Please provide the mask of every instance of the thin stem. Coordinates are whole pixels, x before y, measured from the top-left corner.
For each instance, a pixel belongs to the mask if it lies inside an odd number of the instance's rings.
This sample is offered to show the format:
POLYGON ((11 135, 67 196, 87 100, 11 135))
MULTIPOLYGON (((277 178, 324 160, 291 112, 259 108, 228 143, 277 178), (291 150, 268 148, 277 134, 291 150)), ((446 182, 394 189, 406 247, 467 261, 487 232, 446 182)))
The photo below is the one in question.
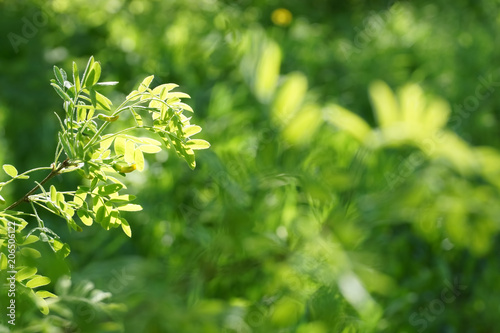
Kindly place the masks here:
POLYGON ((43 221, 42 221, 38 215, 35 207, 33 203, 34 202, 30 202, 31 205, 35 215, 40 228, 45 228, 43 221))
POLYGON ((56 168, 54 167, 50 173, 38 184, 33 188, 26 194, 21 198, 6 208, 6 210, 10 210, 17 206, 23 202, 28 202, 29 200, 29 196, 30 196, 41 186, 46 183, 61 172, 63 169, 67 167, 71 164, 69 160, 70 159, 66 159, 56 168))
POLYGON ((19 179, 20 177, 36 171, 52 169, 52 167, 41 167, 33 169, 24 172, 3 183, 2 186, 4 186, 14 181, 19 179))

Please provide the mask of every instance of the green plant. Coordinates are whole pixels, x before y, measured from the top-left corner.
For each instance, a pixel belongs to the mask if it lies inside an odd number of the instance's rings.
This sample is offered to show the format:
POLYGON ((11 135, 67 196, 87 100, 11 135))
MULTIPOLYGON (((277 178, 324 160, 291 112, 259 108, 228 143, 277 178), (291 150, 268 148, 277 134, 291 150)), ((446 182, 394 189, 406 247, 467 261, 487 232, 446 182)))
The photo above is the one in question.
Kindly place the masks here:
MULTIPOLYGON (((51 84, 63 101, 63 116, 56 114, 61 127, 54 159, 52 166, 35 168, 21 173, 11 164, 3 164, 3 169, 10 179, 0 184, 0 190, 16 181, 28 179, 37 171, 49 171, 48 175, 23 196, 0 212, 0 232, 5 238, 0 239, 0 269, 14 272, 17 285, 32 296, 44 314, 49 312, 44 298, 57 296, 48 291, 34 289, 50 283, 50 278, 37 274, 37 269, 25 257, 41 257, 40 252, 30 246, 37 241, 46 242, 55 253, 63 258, 70 254, 69 246, 41 219, 38 209, 42 208, 64 219, 71 230, 82 231, 82 225, 91 226, 94 222, 106 229, 121 227, 125 234, 131 238, 131 227, 122 213, 139 211, 143 208, 138 204, 131 203, 136 197, 123 191, 127 188, 118 175, 124 176, 136 170, 142 171, 145 166, 144 153, 152 154, 160 152, 163 148, 172 149, 194 169, 195 165, 194 150, 205 149, 210 146, 208 141, 190 138, 201 131, 201 127, 190 124, 190 118, 183 113, 194 111, 181 100, 190 96, 184 93, 171 91, 179 85, 173 84, 163 84, 150 89, 153 76, 149 76, 142 81, 137 90, 132 91, 118 107, 114 108, 110 99, 97 90, 102 87, 114 85, 118 82, 99 82, 102 67, 91 56, 81 79, 76 63, 73 63, 71 78, 63 69, 54 66, 55 79, 51 80, 51 84), (86 183, 71 191, 60 191, 53 185, 46 187, 54 176, 77 171, 86 179, 86 183), (31 212, 17 209, 25 202, 31 206, 31 212), (128 125, 126 117, 121 117, 128 112, 132 115, 133 123, 128 125), (137 136, 140 131, 152 134, 148 136, 137 136), (110 126, 121 122, 123 126, 110 126)), ((5 203, 1 195, 0 200, 5 203)))

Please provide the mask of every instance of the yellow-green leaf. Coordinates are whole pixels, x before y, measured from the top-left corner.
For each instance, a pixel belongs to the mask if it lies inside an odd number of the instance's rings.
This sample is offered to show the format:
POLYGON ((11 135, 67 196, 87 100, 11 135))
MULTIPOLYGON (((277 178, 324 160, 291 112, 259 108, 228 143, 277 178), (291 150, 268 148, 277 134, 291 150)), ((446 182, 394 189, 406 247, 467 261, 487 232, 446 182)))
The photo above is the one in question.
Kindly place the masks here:
POLYGON ((184 126, 183 130, 185 134, 186 137, 189 137, 198 133, 201 132, 202 128, 200 126, 194 125, 190 125, 185 127, 184 126))
POLYGON ((77 214, 82 222, 83 223, 88 226, 90 226, 93 224, 93 220, 90 215, 86 210, 80 209, 77 212, 77 214))
POLYGON ((132 234, 130 226, 127 220, 120 218, 121 225, 122 229, 127 236, 130 237, 132 236, 132 234))
POLYGON ((334 104, 327 107, 326 112, 327 115, 326 120, 341 130, 345 131, 349 133, 355 138, 361 142, 364 141, 371 130, 370 126, 360 117, 352 112, 340 106, 334 104))
POLYGON ((400 120, 399 107, 394 94, 387 84, 381 81, 376 81, 370 85, 369 90, 370 98, 380 127, 387 127, 391 125, 400 120))
POLYGON ((152 154, 160 152, 162 149, 161 147, 154 145, 142 145, 138 148, 144 153, 147 153, 152 154))
POLYGON ((168 84, 163 84, 158 86, 153 89, 153 93, 158 96, 159 96, 159 98, 163 100, 167 98, 167 95, 169 91, 179 86, 176 84, 170 83, 168 84))
POLYGON ((27 247, 23 247, 20 252, 25 256, 31 257, 33 258, 37 258, 41 257, 41 256, 40 252, 34 249, 27 247))
POLYGON ((16 177, 18 174, 18 172, 16 168, 12 165, 8 164, 4 164, 3 166, 3 170, 10 176, 12 177, 16 177))
POLYGON ((21 245, 28 245, 36 242, 40 239, 37 236, 33 235, 29 235, 23 242, 21 245))
POLYGON ((154 78, 154 75, 153 75, 146 77, 141 83, 138 89, 138 92, 142 92, 146 91, 150 84, 154 78))
POLYGON ((135 144, 133 141, 127 141, 126 143, 124 156, 124 160, 129 163, 134 163, 135 144))
POLYGON ((31 277, 35 275, 37 271, 37 268, 35 267, 24 267, 16 273, 16 280, 18 281, 22 281, 31 277))
POLYGON ((117 137, 114 142, 114 149, 116 154, 119 155, 125 155, 126 145, 127 140, 123 137, 117 137))
POLYGON ((38 296, 44 298, 57 298, 58 296, 48 291, 44 290, 41 290, 34 293, 38 296))
POLYGON ((117 207, 118 210, 123 211, 140 211, 142 210, 142 206, 135 204, 129 204, 119 207, 117 207))
MULTIPOLYGON (((142 171, 144 170, 145 163, 143 154, 140 148, 136 148, 134 152, 134 159, 136 166, 137 170, 142 171)), ((156 148, 158 147, 156 146, 151 146, 156 148)))
POLYGON ((200 139, 193 139, 191 140, 190 140, 186 143, 187 147, 188 147, 194 150, 206 149, 210 147, 210 143, 204 140, 200 139))
POLYGON ((50 278, 43 276, 37 276, 35 277, 26 283, 26 286, 30 288, 34 288, 45 285, 49 284, 51 282, 50 278))

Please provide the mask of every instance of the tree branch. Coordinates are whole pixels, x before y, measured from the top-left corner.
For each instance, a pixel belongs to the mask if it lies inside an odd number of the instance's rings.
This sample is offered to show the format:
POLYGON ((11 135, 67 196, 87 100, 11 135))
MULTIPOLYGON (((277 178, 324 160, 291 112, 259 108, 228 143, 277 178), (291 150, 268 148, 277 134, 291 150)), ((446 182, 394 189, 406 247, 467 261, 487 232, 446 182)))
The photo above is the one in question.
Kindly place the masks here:
POLYGON ((33 188, 21 198, 6 208, 6 210, 10 210, 14 208, 23 202, 28 202, 29 200, 29 196, 31 196, 38 188, 39 190, 39 185, 42 185, 46 183, 61 172, 61 170, 62 170, 70 165, 69 158, 67 158, 55 169, 52 170, 38 185, 33 188))

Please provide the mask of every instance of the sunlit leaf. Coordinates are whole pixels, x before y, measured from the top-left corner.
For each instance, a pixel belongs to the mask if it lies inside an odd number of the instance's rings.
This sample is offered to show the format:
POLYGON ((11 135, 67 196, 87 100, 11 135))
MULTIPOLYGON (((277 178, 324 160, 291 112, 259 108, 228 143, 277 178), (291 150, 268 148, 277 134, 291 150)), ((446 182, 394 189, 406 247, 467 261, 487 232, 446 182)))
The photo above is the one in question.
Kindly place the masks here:
POLYGON ((26 283, 26 286, 30 288, 34 288, 45 285, 49 284, 51 282, 50 278, 43 276, 37 276, 35 277, 26 283))
POLYGON ((125 154, 127 141, 124 137, 119 136, 118 138, 117 136, 114 142, 114 146, 115 154, 119 155, 123 155, 125 154))
POLYGON ((206 149, 210 147, 210 143, 204 140, 200 139, 191 139, 193 140, 189 140, 186 144, 188 147, 194 150, 197 150, 206 149))
POLYGON ((158 86, 153 89, 153 93, 159 96, 160 99, 166 99, 169 91, 179 86, 177 84, 169 83, 167 84, 162 84, 158 86))
POLYGON ((140 86, 139 84, 138 92, 142 92, 146 91, 150 84, 154 78, 154 75, 152 75, 147 77, 141 82, 140 86))
POLYGON ((147 153, 152 154, 160 152, 162 149, 161 147, 154 145, 142 145, 137 149, 140 149, 143 153, 147 153))
POLYGON ((126 143, 124 155, 124 160, 129 163, 133 163, 135 162, 134 158, 135 154, 135 143, 132 141, 127 141, 126 143))
POLYGON ((104 196, 106 196, 117 192, 123 188, 123 186, 119 184, 109 184, 107 185, 106 185, 98 187, 98 191, 99 195, 104 196))
POLYGON ((334 125, 338 128, 349 133, 361 142, 364 141, 371 130, 370 126, 365 122, 362 118, 348 110, 340 106, 336 105, 330 105, 324 110, 326 111, 327 121, 334 125))
POLYGON ((80 83, 80 79, 78 70, 77 65, 74 61, 72 66, 73 72, 73 80, 75 85, 76 91, 80 91, 81 88, 80 83))
POLYGON ((130 212, 137 211, 141 211, 143 207, 137 204, 128 204, 123 206, 117 207, 118 210, 123 211, 132 211, 130 212))
POLYGON ((16 168, 12 165, 8 164, 4 164, 3 166, 3 170, 10 176, 12 177, 16 177, 18 174, 18 172, 16 168))
POLYGON ((307 91, 308 84, 307 79, 303 73, 295 72, 287 75, 283 83, 279 89, 274 100, 272 110, 273 121, 280 125, 286 125, 289 121, 301 107, 307 91))
POLYGON ((37 271, 37 267, 27 266, 18 271, 16 275, 16 280, 18 281, 22 281, 31 277, 35 275, 37 271))
POLYGON ((202 129, 200 126, 194 125, 191 125, 184 127, 183 130, 186 137, 189 137, 194 135, 202 131, 202 129))
POLYGON ((130 237, 132 236, 132 232, 129 224, 128 221, 123 218, 120 218, 121 224, 122 229, 127 236, 130 237))
POLYGON ((87 226, 91 226, 93 224, 93 220, 90 214, 84 209, 79 209, 78 211, 77 209, 77 214, 82 222, 83 223, 87 226))
POLYGON ((57 298, 58 296, 48 291, 42 290, 41 290, 34 293, 38 296, 44 298, 57 298))
POLYGON ((369 93, 370 97, 379 125, 383 128, 392 125, 396 122, 400 120, 399 107, 394 94, 387 84, 381 81, 376 81, 370 85, 369 89, 369 93))
MULTIPOLYGON (((137 169, 137 170, 142 171, 144 170, 145 163, 143 154, 141 149, 140 148, 136 148, 134 152, 134 161, 136 165, 137 169)), ((150 146, 152 147, 159 148, 156 146, 150 146)))

